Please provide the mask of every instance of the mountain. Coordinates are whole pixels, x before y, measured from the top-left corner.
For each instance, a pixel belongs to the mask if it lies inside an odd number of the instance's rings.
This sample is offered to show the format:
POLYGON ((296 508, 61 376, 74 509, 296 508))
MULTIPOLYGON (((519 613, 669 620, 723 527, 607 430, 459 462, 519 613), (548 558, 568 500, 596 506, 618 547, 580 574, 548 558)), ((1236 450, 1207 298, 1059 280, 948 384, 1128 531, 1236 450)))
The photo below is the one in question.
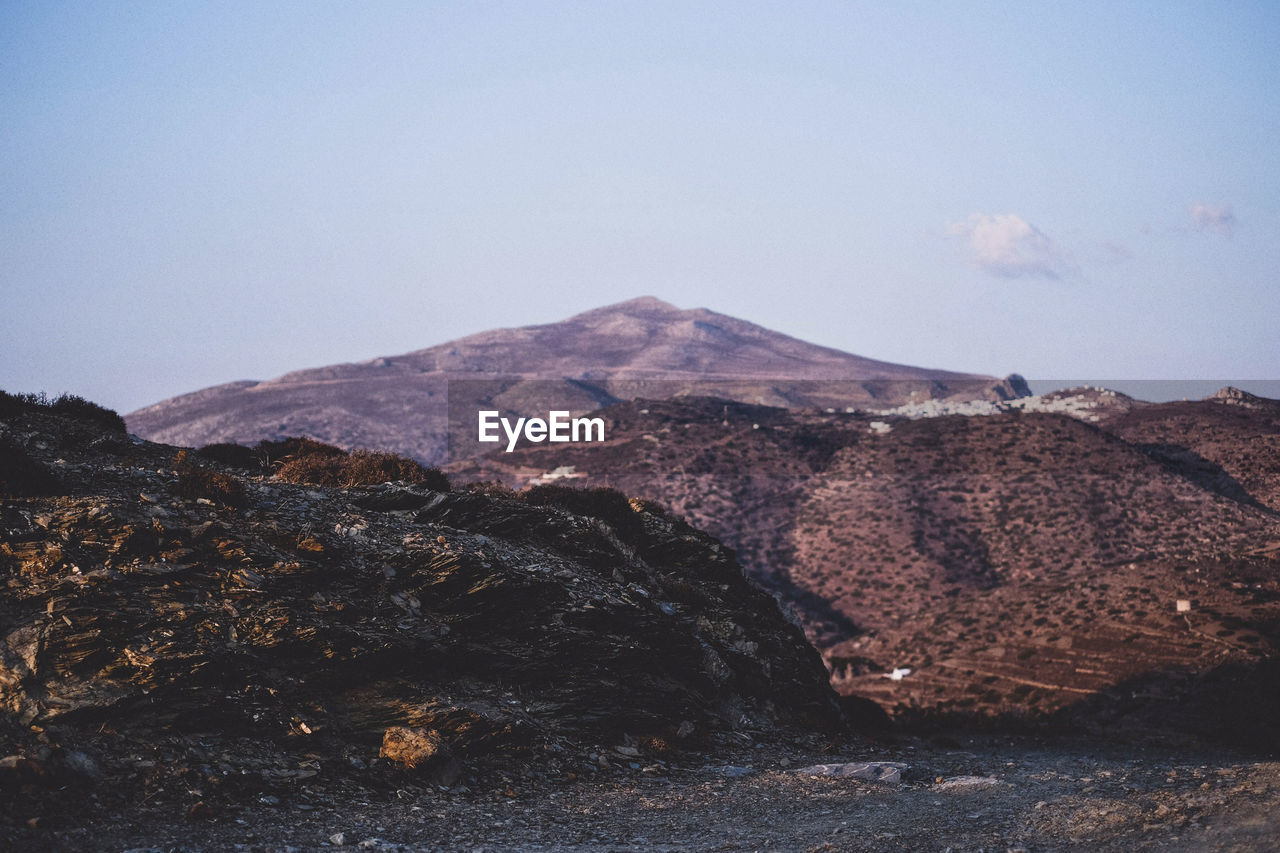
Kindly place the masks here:
POLYGON ((905 718, 955 715, 1042 717, 1107 706, 1143 720, 1187 713, 1197 725, 1228 720, 1251 732, 1239 714, 1280 712, 1274 668, 1280 655, 1280 517, 1274 506, 1274 472, 1280 468, 1280 403, 1217 397, 1197 403, 1152 405, 1095 388, 1011 401, 983 416, 944 415, 932 417, 788 410, 704 398, 623 403, 603 410, 609 441, 590 445, 535 445, 460 462, 450 468, 455 479, 499 480, 514 486, 543 481, 612 486, 659 501, 734 547, 745 568, 796 608, 812 641, 824 652, 839 691, 872 699, 905 718), (884 677, 900 667, 912 672, 899 680, 884 677))
POLYGON ((770 405, 840 407, 874 404, 882 406, 943 397, 1003 399, 1027 393, 1019 376, 1007 379, 919 368, 877 361, 809 343, 706 309, 683 310, 649 296, 590 311, 552 324, 488 331, 407 354, 293 372, 271 380, 233 382, 169 399, 126 415, 130 430, 145 438, 188 447, 219 442, 250 443, 303 434, 347 448, 359 446, 399 452, 436 465, 445 459, 450 382, 456 408, 473 412, 499 395, 502 408, 547 410, 553 404, 579 414, 623 399, 703 394, 770 405), (499 378, 504 384, 467 386, 460 398, 458 381, 491 382, 499 378))

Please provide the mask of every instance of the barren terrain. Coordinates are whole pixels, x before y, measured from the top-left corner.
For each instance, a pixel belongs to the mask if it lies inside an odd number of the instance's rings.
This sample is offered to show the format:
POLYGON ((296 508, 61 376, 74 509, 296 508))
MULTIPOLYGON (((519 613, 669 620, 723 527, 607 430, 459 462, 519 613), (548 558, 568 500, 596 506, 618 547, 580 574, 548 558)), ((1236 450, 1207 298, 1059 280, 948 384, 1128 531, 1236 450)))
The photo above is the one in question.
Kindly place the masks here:
POLYGON ((613 442, 566 457, 528 452, 491 457, 464 469, 473 477, 529 478, 568 464, 551 483, 607 483, 661 498, 680 513, 614 492, 441 490, 417 482, 325 487, 286 482, 244 447, 204 456, 138 440, 96 420, 8 402, 0 428, 3 615, 0 847, 66 850, 856 850, 1269 850, 1278 831, 1276 516, 1254 458, 1234 455, 1251 434, 1268 470, 1272 404, 1144 413, 1125 403, 1102 415, 1125 423, 1130 437, 1064 415, 1031 413, 919 419, 778 409, 698 399, 619 405, 608 412, 613 442), (718 523, 752 570, 797 605, 847 698, 838 703, 820 658, 770 598, 746 580, 731 551, 678 516, 718 523))
POLYGON ((95 808, 96 794, 81 793, 86 812, 39 829, 11 828, 3 836, 15 849, 192 851, 214 849, 256 851, 363 849, 390 851, 694 851, 1103 850, 1272 851, 1280 823, 1280 761, 1196 744, 1135 744, 1094 739, 973 736, 939 742, 907 738, 850 744, 822 751, 799 744, 786 749, 723 746, 710 755, 689 755, 637 770, 625 765, 585 772, 576 780, 508 776, 443 791, 403 777, 365 788, 331 777, 328 770, 303 783, 194 816, 165 799, 95 808), (843 761, 905 765, 898 783, 814 776, 797 769, 843 761))
POLYGON ((974 716, 1018 721, 1085 714, 1140 728, 1154 724, 1233 731, 1274 742, 1280 698, 1274 675, 1280 620, 1280 518, 1270 505, 1280 404, 1260 400, 1247 407, 1223 401, 1151 406, 1109 397, 1088 411, 1100 424, 1061 414, 1023 413, 919 418, 788 410, 703 399, 640 401, 608 408, 609 441, 601 445, 538 446, 457 464, 452 470, 460 479, 497 479, 515 485, 566 474, 572 484, 607 484, 661 501, 734 547, 746 568, 796 607, 812 640, 824 651, 840 691, 872 699, 900 717, 974 716), (884 677, 896 669, 911 670, 899 680, 884 677))

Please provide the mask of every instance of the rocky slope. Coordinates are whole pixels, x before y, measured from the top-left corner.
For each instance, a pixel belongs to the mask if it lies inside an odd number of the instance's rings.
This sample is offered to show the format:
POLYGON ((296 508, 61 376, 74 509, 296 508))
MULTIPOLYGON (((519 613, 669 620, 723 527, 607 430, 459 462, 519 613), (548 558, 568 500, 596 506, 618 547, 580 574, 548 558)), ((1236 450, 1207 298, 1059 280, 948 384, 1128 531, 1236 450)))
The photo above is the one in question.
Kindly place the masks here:
POLYGON ((905 718, 957 715, 1017 719, 1076 716, 1097 720, 1124 714, 1137 721, 1277 734, 1267 715, 1280 711, 1274 672, 1280 638, 1280 518, 1268 505, 1278 428, 1272 403, 1248 409, 1214 402, 1153 407, 1091 390, 1069 407, 1085 418, 1114 423, 1118 434, 1078 417, 1015 409, 982 417, 902 417, 793 411, 708 400, 648 401, 608 408, 609 441, 602 445, 541 446, 488 456, 455 467, 455 476, 521 483, 550 474, 581 484, 607 483, 661 500, 732 545, 747 568, 797 606, 812 639, 825 651, 839 690, 873 699, 905 718), (1187 465, 1188 453, 1202 454, 1200 467, 1187 465), (896 669, 911 670, 898 679, 885 677, 896 669))
POLYGON ((821 661, 801 633, 714 539, 657 510, 606 495, 575 513, 521 499, 390 484, 344 490, 302 486, 177 457, 177 450, 36 407, 11 407, 1 420, 0 563, 5 579, 0 611, 0 776, 10 816, 58 816, 92 783, 95 797, 146 796, 198 814, 234 800, 294 797, 315 781, 385 785, 457 784, 487 773, 581 776, 616 761, 647 765, 735 734, 765 740, 836 728, 843 723, 821 661))
POLYGON ((186 446, 229 441, 245 444, 303 434, 347 448, 360 446, 398 452, 435 465, 445 460, 448 404, 474 413, 480 400, 501 393, 503 408, 584 412, 623 399, 704 394, 783 406, 844 406, 875 402, 886 405, 946 396, 999 399, 1026 393, 1023 381, 925 369, 881 362, 804 342, 707 309, 687 310, 647 297, 579 314, 558 323, 485 332, 408 354, 294 372, 268 381, 230 383, 163 401, 127 415, 130 430, 146 438, 186 446), (488 385, 450 392, 450 382, 483 380, 488 385), (520 383, 540 379, 536 388, 521 390, 520 383), (497 393, 492 381, 506 379, 497 393))

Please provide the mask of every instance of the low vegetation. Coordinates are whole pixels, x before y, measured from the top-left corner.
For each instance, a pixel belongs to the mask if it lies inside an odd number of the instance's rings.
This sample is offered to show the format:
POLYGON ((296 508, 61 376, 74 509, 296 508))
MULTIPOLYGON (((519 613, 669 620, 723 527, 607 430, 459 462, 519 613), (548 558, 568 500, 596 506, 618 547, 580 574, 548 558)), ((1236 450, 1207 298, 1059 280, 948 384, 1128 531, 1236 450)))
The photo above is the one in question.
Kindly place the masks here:
POLYGON ((275 468, 276 477, 287 482, 346 488, 381 484, 388 482, 405 482, 424 486, 435 491, 447 491, 451 488, 447 477, 437 468, 424 466, 414 460, 396 454, 358 449, 349 453, 325 444, 304 439, 305 444, 299 445, 295 452, 284 457, 275 468))
POLYGON ((11 393, 0 390, 0 416, 19 414, 23 412, 43 410, 78 420, 96 424, 114 432, 127 433, 126 423, 119 414, 112 410, 75 395, 65 393, 54 398, 48 397, 44 392, 34 393, 11 393))
POLYGON ((424 466, 412 459, 393 453, 359 449, 349 452, 336 446, 307 437, 290 437, 277 440, 264 440, 252 447, 231 443, 207 444, 194 452, 200 458, 249 471, 274 475, 285 482, 342 488, 375 485, 390 482, 404 482, 423 486, 436 491, 450 491, 450 482, 438 468, 424 466))
POLYGON ((272 470, 289 461, 310 457, 323 457, 342 458, 348 452, 336 446, 307 437, 296 436, 275 440, 262 440, 254 448, 258 455, 264 468, 272 470))
POLYGON ((194 500, 205 499, 218 504, 235 507, 243 506, 246 501, 246 491, 244 485, 235 477, 199 464, 192 459, 188 451, 184 450, 178 453, 174 463, 178 478, 173 491, 181 497, 194 500))
POLYGON ((620 532, 629 532, 640 526, 639 509, 621 492, 611 487, 591 487, 581 488, 552 484, 545 484, 531 487, 519 493, 519 497, 530 505, 555 507, 576 514, 597 518, 606 522, 620 532))
POLYGON ((231 467, 254 471, 261 471, 263 467, 262 457, 257 449, 234 443, 216 443, 203 446, 195 451, 195 455, 203 459, 219 463, 231 467))

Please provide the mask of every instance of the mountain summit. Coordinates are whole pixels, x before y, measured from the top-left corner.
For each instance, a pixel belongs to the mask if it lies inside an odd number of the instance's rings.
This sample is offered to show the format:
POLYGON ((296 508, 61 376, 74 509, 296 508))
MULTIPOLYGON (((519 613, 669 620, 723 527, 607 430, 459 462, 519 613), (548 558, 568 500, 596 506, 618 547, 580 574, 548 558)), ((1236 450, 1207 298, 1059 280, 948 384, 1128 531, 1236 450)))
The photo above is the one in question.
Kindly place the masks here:
POLYGON ((448 380, 549 380, 566 384, 571 406, 584 411, 634 396, 708 395, 789 407, 895 404, 911 399, 954 396, 1009 397, 1027 393, 1020 380, 927 369, 878 361, 806 342, 705 308, 684 310, 653 297, 642 297, 581 313, 556 323, 487 331, 406 354, 292 372, 264 382, 242 381, 208 388, 154 404, 126 416, 131 431, 149 439, 187 446, 226 441, 253 443, 262 439, 304 434, 347 447, 363 446, 398 451, 435 464, 445 457, 448 380))

